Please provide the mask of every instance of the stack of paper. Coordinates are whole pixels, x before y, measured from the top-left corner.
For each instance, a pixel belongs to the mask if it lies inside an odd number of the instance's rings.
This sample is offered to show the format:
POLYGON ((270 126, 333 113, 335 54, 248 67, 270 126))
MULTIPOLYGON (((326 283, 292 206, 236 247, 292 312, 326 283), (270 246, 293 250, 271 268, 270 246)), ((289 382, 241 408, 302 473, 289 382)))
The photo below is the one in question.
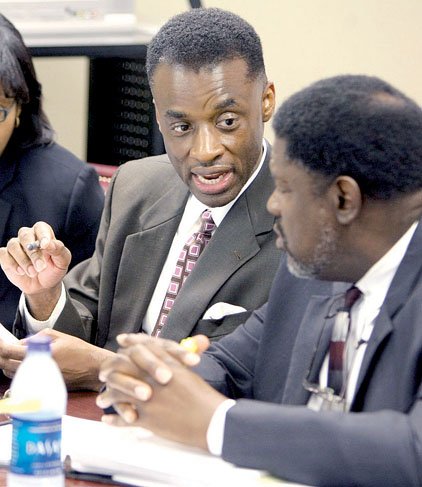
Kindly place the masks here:
POLYGON ((140 428, 115 428, 99 422, 66 417, 64 421, 63 440, 63 451, 70 455, 73 469, 84 472, 95 472, 112 475, 115 480, 125 481, 137 485, 145 485, 145 481, 150 481, 152 485, 170 485, 184 487, 204 487, 213 486, 232 485, 256 485, 256 480, 261 476, 261 472, 247 469, 240 469, 220 459, 201 451, 161 439, 140 428))
MULTIPOLYGON (((220 487, 231 486, 253 487, 261 485, 293 485, 270 479, 261 471, 239 468, 200 450, 188 447, 162 439, 141 428, 121 428, 109 426, 103 423, 66 416, 63 419, 63 438, 62 447, 63 457, 70 455, 72 469, 82 472, 110 475, 113 480, 135 486, 152 487, 220 487)), ((11 425, 0 427, 0 462, 6 465, 10 458, 11 425)))

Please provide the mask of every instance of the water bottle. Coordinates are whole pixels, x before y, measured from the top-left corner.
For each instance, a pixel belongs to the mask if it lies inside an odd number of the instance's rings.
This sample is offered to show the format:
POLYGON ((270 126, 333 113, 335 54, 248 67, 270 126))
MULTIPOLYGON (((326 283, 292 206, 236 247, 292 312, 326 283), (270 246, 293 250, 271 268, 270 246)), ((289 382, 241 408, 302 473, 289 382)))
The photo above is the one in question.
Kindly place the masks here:
POLYGON ((63 378, 59 368, 52 357, 50 346, 51 339, 46 336, 34 336, 29 339, 26 356, 17 371, 11 384, 10 393, 11 398, 15 401, 35 400, 40 402, 40 411, 15 414, 12 417, 13 428, 12 439, 12 455, 8 477, 8 487, 64 487, 64 475, 61 458, 61 427, 62 417, 66 412, 67 393, 63 378))

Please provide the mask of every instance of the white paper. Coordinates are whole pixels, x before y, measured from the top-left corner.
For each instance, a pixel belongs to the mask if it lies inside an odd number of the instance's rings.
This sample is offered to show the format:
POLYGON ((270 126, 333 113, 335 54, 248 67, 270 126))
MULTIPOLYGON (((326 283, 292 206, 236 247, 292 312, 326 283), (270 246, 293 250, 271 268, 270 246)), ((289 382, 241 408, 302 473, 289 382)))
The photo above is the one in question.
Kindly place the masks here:
POLYGON ((5 343, 14 344, 18 342, 19 340, 8 330, 0 323, 0 339, 4 341, 5 343))
MULTIPOLYGON (((188 447, 162 439, 141 428, 133 428, 113 427, 100 422, 65 416, 63 419, 62 456, 70 455, 72 468, 79 471, 112 475, 114 480, 145 487, 231 487, 239 485, 243 487, 255 487, 268 485, 293 487, 293 484, 269 478, 262 471, 239 468, 231 464, 198 449, 188 447)), ((0 426, 0 463, 6 465, 10 460, 12 425, 0 426)))

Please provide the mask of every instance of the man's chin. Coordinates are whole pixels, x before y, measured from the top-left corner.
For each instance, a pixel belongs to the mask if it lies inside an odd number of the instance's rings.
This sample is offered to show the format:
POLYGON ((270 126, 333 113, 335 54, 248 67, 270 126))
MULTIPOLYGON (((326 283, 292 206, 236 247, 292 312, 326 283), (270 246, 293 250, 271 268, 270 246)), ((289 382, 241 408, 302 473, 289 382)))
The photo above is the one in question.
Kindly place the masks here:
POLYGON ((294 276, 298 278, 306 279, 310 279, 317 278, 316 274, 314 269, 312 269, 308 266, 298 261, 288 254, 287 257, 287 266, 290 273, 294 276))
POLYGON ((206 206, 211 208, 224 206, 229 203, 237 196, 238 192, 230 191, 226 191, 219 193, 206 193, 198 191, 196 187, 194 191, 190 190, 198 200, 206 206))

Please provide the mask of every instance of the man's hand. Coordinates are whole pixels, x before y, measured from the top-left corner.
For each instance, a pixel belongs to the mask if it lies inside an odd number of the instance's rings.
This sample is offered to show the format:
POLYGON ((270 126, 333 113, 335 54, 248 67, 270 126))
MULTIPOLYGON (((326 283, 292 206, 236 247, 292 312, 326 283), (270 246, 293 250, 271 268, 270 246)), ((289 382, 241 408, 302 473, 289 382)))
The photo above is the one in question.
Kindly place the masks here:
MULTIPOLYGON (((130 354, 132 350, 135 350, 135 363, 140 367, 158 383, 165 384, 170 380, 172 373, 172 369, 168 366, 167 362, 172 363, 176 361, 187 366, 194 366, 198 364, 200 360, 200 354, 204 352, 210 345, 209 339, 204 335, 196 335, 188 339, 195 350, 189 349, 172 340, 162 339, 150 336, 146 334, 137 333, 135 334, 122 334, 117 337, 117 341, 121 347, 120 351, 124 354, 130 354)), ((114 358, 109 362, 104 363, 101 369, 101 380, 105 381, 107 377, 108 371, 114 368, 114 358)))
POLYGON ((44 329, 39 334, 50 336, 52 341, 51 347, 53 357, 57 363, 62 373, 68 389, 73 390, 83 389, 99 391, 102 385, 98 378, 99 371, 101 365, 106 359, 115 355, 114 352, 97 347, 78 338, 52 329, 44 329))
POLYGON ((27 347, 25 346, 23 341, 15 344, 11 344, 4 341, 0 339, 0 368, 7 377, 12 378, 21 362, 25 356, 27 347))
POLYGON ((32 316, 39 320, 47 320, 60 296, 61 288, 61 282, 65 275, 71 260, 71 254, 61 241, 57 240, 51 227, 43 222, 38 222, 32 228, 22 227, 19 231, 17 237, 10 239, 6 247, 0 248, 0 264, 8 279, 24 293, 32 316), (35 241, 38 245, 33 250, 31 246, 35 241))
MULTIPOLYGON (((129 346, 125 337, 126 346, 121 348, 113 358, 105 362, 101 368, 100 378, 106 382, 107 390, 98 397, 97 404, 103 408, 113 406, 118 414, 103 416, 104 421, 117 425, 138 425, 151 430, 155 433, 167 438, 187 444, 207 449, 206 434, 211 417, 218 406, 226 398, 211 387, 181 362, 188 352, 183 352, 175 342, 171 345, 166 341, 149 337, 149 341, 142 339, 142 344, 138 343, 129 346), (162 367, 171 374, 158 372, 162 367)), ((118 341, 122 345, 122 338, 118 341)))
MULTIPOLYGON (((98 378, 100 367, 103 361, 116 354, 112 352, 95 346, 75 337, 57 331, 53 329, 44 329, 37 335, 46 335, 51 337, 52 342, 51 347, 53 356, 62 372, 66 385, 69 390, 79 390, 83 389, 99 391, 102 385, 98 378)), ((24 358, 26 351, 25 339, 15 345, 7 344, 0 339, 0 367, 8 378, 12 378, 21 362, 24 358)))

